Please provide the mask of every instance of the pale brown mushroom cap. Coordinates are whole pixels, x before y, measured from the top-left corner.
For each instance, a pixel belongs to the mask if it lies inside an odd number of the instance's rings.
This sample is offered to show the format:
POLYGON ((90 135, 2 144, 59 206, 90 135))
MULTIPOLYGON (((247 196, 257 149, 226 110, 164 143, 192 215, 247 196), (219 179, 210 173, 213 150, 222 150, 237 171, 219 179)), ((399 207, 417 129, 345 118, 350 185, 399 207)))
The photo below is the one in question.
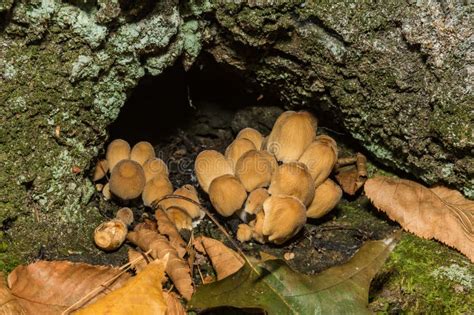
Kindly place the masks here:
POLYGON ((112 220, 101 224, 94 230, 94 241, 97 246, 101 249, 107 251, 111 251, 116 249, 120 247, 123 243, 125 241, 128 230, 125 224, 121 220, 117 219, 112 220))
MULTIPOLYGON (((172 207, 174 208, 178 208, 185 212, 193 219, 197 218, 201 216, 201 211, 200 207, 196 205, 189 201, 177 198, 169 198, 171 199, 166 199, 162 201, 159 205, 164 209, 168 209, 172 207)), ((199 204, 200 203, 196 189, 191 185, 187 184, 175 190, 172 195, 182 196, 193 200, 199 204)))
POLYGON ((341 198, 343 193, 341 187, 334 182, 330 179, 326 179, 323 183, 316 187, 314 197, 312 202, 308 208, 306 213, 308 218, 319 218, 323 216, 329 212, 337 205, 341 198))
POLYGON ((293 196, 276 195, 269 198, 264 202, 264 212, 265 214, 263 226, 263 235, 268 236, 268 240, 273 242, 276 244, 281 244, 288 240, 299 232, 306 222, 306 209, 302 202, 293 196))
POLYGON ((164 175, 158 175, 147 182, 145 186, 142 194, 142 198, 144 205, 150 207, 154 201, 158 201, 167 195, 172 194, 173 190, 173 187, 168 177, 164 175))
POLYGON ((165 212, 170 220, 172 222, 173 222, 177 229, 179 230, 183 229, 192 230, 192 219, 186 212, 179 208, 171 207, 165 211, 165 212))
POLYGON ((245 203, 244 211, 251 214, 256 214, 263 210, 263 204, 264 202, 270 195, 267 190, 268 189, 263 188, 259 188, 250 192, 245 203))
POLYGON ((110 187, 109 183, 107 183, 103 186, 102 191, 102 193, 104 198, 106 201, 111 199, 112 197, 112 195, 110 191, 110 187))
POLYGON ((234 170, 235 170, 236 165, 238 160, 247 152, 252 150, 256 150, 256 148, 254 144, 251 140, 243 138, 238 138, 233 141, 226 149, 225 154, 226 159, 229 161, 234 170))
POLYGON ((262 143, 264 139, 263 135, 257 130, 253 128, 247 128, 242 129, 238 134, 237 133, 236 139, 244 138, 250 140, 255 146, 255 148, 259 150, 262 146, 262 143))
POLYGON ((137 162, 142 165, 148 160, 154 158, 156 155, 153 147, 149 142, 145 141, 141 141, 141 142, 136 143, 133 147, 130 154, 130 159, 131 159, 137 162))
POLYGON ((313 179, 310 174, 307 167, 303 163, 297 162, 292 162, 288 163, 285 163, 279 166, 276 172, 273 174, 270 186, 268 190, 271 195, 287 195, 296 197, 305 205, 309 205, 313 198, 314 192, 314 186, 313 179))
POLYGON ((265 214, 264 211, 260 211, 262 212, 257 213, 256 218, 252 221, 250 222, 249 226, 253 229, 252 238, 260 243, 264 244, 266 242, 267 238, 267 237, 263 235, 263 227, 265 218, 265 214))
POLYGON ((237 239, 241 242, 246 242, 251 240, 252 239, 253 231, 251 227, 249 225, 245 224, 239 224, 237 231, 237 239))
POLYGON ((145 177, 147 182, 153 178, 154 177, 160 175, 165 176, 169 176, 169 173, 168 168, 166 164, 163 160, 159 158, 154 157, 149 159, 144 163, 143 168, 145 173, 145 177))
POLYGON ((315 138, 317 125, 316 119, 309 112, 293 112, 289 111, 282 114, 276 121, 268 138, 266 148, 271 153, 280 161, 285 162, 297 161, 306 148, 315 138))
POLYGON ((212 204, 218 213, 225 217, 228 217, 241 208, 247 196, 246 190, 239 180, 235 176, 227 174, 228 175, 223 175, 213 180, 209 188, 209 197, 212 204))
POLYGON ((120 161, 129 159, 131 150, 130 146, 127 141, 120 139, 115 139, 108 145, 106 153, 106 158, 108 165, 109 171, 112 172, 114 168, 120 161))
POLYGON ((217 151, 213 150, 204 150, 197 155, 195 162, 195 173, 199 183, 202 189, 207 193, 210 185, 213 180, 218 177, 224 175, 228 174, 233 175, 234 173, 233 169, 231 165, 226 158, 222 154, 217 151))
POLYGON ((120 220, 127 225, 131 225, 132 224, 134 220, 134 216, 133 212, 130 208, 126 207, 119 209, 116 214, 116 218, 120 220))
POLYGON ((134 161, 130 160, 122 160, 116 165, 112 171, 109 183, 110 191, 116 196, 124 200, 128 200, 133 199, 139 197, 143 190, 145 185, 145 175, 143 169, 141 165, 134 161))
POLYGON ((316 137, 316 140, 310 144, 300 158, 299 162, 303 163, 307 166, 317 188, 330 174, 337 161, 337 146, 332 138, 324 135, 316 137))
POLYGON ((249 192, 258 188, 263 187, 267 187, 270 183, 272 176, 273 166, 268 157, 263 151, 251 150, 243 155, 238 161, 234 172, 248 192, 249 192))
POLYGON ((97 181, 101 179, 107 174, 108 170, 108 165, 107 160, 103 159, 98 161, 95 167, 93 178, 93 181, 97 181))

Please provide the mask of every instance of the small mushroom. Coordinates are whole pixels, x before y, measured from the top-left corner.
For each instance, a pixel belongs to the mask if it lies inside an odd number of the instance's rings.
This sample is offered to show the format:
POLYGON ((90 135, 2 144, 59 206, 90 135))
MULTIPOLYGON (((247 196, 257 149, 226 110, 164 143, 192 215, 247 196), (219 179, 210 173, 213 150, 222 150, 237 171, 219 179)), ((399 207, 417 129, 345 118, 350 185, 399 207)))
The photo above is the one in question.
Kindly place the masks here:
POLYGON ((226 158, 222 154, 217 151, 213 150, 204 150, 197 155, 195 162, 195 173, 199 183, 202 189, 207 193, 210 185, 213 180, 218 177, 227 174, 234 175, 233 169, 231 165, 226 158))
POLYGON ((256 148, 254 144, 251 140, 243 138, 238 138, 233 141, 227 148, 225 152, 225 156, 228 161, 229 161, 235 171, 235 168, 238 160, 247 152, 252 150, 256 150, 256 148))
POLYGON ((279 166, 276 172, 273 174, 270 186, 268 190, 271 195, 287 195, 296 197, 305 205, 309 205, 313 198, 314 192, 314 187, 313 180, 307 168, 303 163, 295 162, 291 162, 289 163, 285 163, 279 166))
POLYGON ((216 178, 212 182, 209 188, 209 197, 212 204, 219 214, 225 217, 231 216, 235 212, 241 208, 246 199, 247 195, 244 187, 241 183, 236 177, 232 175, 227 174, 216 178))
POLYGON ((110 190, 112 194, 118 197, 123 200, 127 200, 134 199, 140 196, 143 191, 145 184, 145 175, 143 169, 140 164, 134 161, 130 160, 122 160, 113 168, 110 179, 109 184, 110 190))
POLYGON ((277 160, 276 159, 274 155, 265 150, 261 150, 260 153, 261 151, 262 156, 266 158, 268 160, 272 167, 272 174, 275 172, 279 165, 277 160))
POLYGON ((104 199, 105 201, 106 199, 106 201, 111 199, 112 197, 112 195, 110 191, 110 187, 109 183, 107 183, 103 186, 102 191, 102 192, 104 199))
POLYGON ((267 187, 270 183, 272 176, 273 166, 263 151, 251 150, 243 155, 238 161, 235 169, 235 173, 247 191, 249 192, 258 188, 263 187, 267 187))
POLYGON ((316 187, 320 185, 330 174, 337 160, 337 146, 334 140, 328 136, 318 136, 315 141, 310 144, 299 159, 299 162, 304 163, 308 168, 316 187))
POLYGON ((270 196, 268 192, 265 188, 258 188, 249 193, 243 210, 239 211, 239 216, 243 222, 247 223, 254 218, 256 214, 263 210, 263 204, 266 199, 270 196))
POLYGON ((265 216, 263 226, 263 235, 268 236, 268 240, 273 242, 276 244, 282 244, 299 232, 306 222, 306 209, 303 203, 295 197, 280 195, 274 195, 267 199, 264 203, 263 207, 265 216))
POLYGON ((184 229, 188 230, 192 230, 192 218, 189 216, 187 212, 179 208, 173 207, 169 207, 165 212, 170 220, 175 225, 178 230, 178 231, 184 229))
POLYGON ((116 218, 119 219, 127 225, 131 225, 132 224, 134 220, 134 216, 133 212, 130 208, 126 207, 119 209, 116 214, 116 218))
POLYGON ((129 144, 125 140, 119 139, 114 140, 108 145, 106 153, 106 158, 108 165, 109 170, 112 172, 114 168, 120 161, 130 159, 130 153, 131 149, 129 144))
POLYGON ((330 179, 326 179, 323 183, 316 187, 314 197, 312 202, 308 208, 306 213, 308 218, 319 218, 323 216, 333 209, 337 205, 340 200, 342 196, 342 189, 335 182, 330 179))
POLYGON ((137 162, 142 165, 148 160, 154 158, 155 156, 155 152, 153 147, 149 142, 145 141, 141 141, 141 142, 136 143, 133 147, 130 154, 130 159, 131 159, 137 162))
POLYGON ((169 176, 169 173, 168 168, 166 164, 163 160, 159 158, 154 157, 149 159, 144 163, 143 168, 145 173, 145 177, 147 182, 156 176, 161 175, 165 176, 169 176))
POLYGON ((257 213, 256 218, 250 222, 249 226, 251 227, 253 232, 252 234, 252 238, 262 244, 266 243, 267 237, 263 235, 263 227, 265 218, 265 214, 264 211, 259 211, 261 212, 257 213))
POLYGON ((270 153, 274 154, 278 161, 286 162, 297 161, 309 144, 314 140, 316 133, 317 121, 309 112, 297 112, 289 111, 282 114, 275 123, 267 141, 267 149, 270 153))
POLYGON ((256 129, 250 128, 244 128, 237 134, 236 139, 244 138, 250 140, 255 146, 258 150, 261 148, 264 138, 262 134, 258 131, 256 129))
POLYGON ((238 225, 237 234, 237 239, 241 242, 246 242, 252 240, 253 230, 249 225, 245 224, 240 224, 238 225))
POLYGON ((142 195, 142 199, 145 206, 151 207, 153 202, 161 199, 165 196, 171 194, 173 191, 173 187, 168 177, 164 175, 158 175, 148 181, 145 186, 142 195))
POLYGON ((107 174, 108 170, 108 165, 107 160, 103 159, 98 161, 95 167, 93 178, 93 181, 97 181, 103 178, 107 174))
MULTIPOLYGON (((197 218, 202 216, 202 212, 199 206, 189 201, 177 198, 169 198, 171 199, 166 199, 162 201, 159 205, 165 210, 166 210, 172 207, 174 208, 178 208, 184 211, 193 219, 197 218)), ((187 184, 177 189, 173 193, 173 195, 183 196, 192 200, 199 203, 198 195, 196 189, 191 185, 187 184)))

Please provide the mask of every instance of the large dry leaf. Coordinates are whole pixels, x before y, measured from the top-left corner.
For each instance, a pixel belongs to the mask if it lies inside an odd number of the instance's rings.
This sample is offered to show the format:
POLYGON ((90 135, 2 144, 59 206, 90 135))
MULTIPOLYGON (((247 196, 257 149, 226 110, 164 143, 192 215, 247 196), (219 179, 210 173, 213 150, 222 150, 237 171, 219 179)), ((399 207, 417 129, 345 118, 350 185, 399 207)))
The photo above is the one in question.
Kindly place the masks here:
POLYGON ((108 294, 104 297, 82 309, 75 313, 78 315, 98 315, 102 314, 127 315, 137 315, 148 314, 165 315, 167 307, 161 284, 164 277, 165 262, 161 260, 155 260, 147 265, 145 269, 136 276, 132 278, 120 288, 108 294))
POLYGON ((7 286, 3 273, 0 272, 0 315, 27 315, 27 313, 15 296, 12 294, 7 286))
POLYGON ((256 308, 265 310, 269 315, 292 314, 371 314, 367 308, 369 286, 372 279, 383 264, 395 245, 397 237, 393 237, 382 241, 369 241, 345 264, 328 269, 316 275, 305 275, 292 270, 283 260, 274 260, 262 262, 253 268, 247 264, 236 273, 222 280, 199 287, 193 296, 189 306, 194 309, 202 309, 226 306, 242 308, 256 308))
POLYGON ((244 259, 241 257, 234 251, 219 241, 211 238, 205 237, 201 237, 195 240, 202 243, 204 249, 209 257, 216 272, 218 281, 219 280, 223 279, 232 274, 238 271, 244 264, 244 259))
POLYGON ((155 217, 157 221, 159 233, 168 237, 170 243, 176 250, 181 258, 186 254, 186 242, 183 240, 176 227, 169 219, 165 212, 161 209, 157 209, 155 212, 155 217))
MULTIPOLYGON (((12 271, 8 277, 8 285, 13 295, 16 296, 22 307, 26 310, 28 314, 60 314, 66 309, 97 288, 121 272, 121 269, 105 266, 97 266, 81 263, 74 263, 66 261, 40 261, 26 266, 19 266, 12 271)), ((128 273, 124 273, 116 280, 102 290, 84 303, 91 303, 109 292, 123 285, 129 277, 128 273)))
POLYGON ((187 314, 185 309, 179 300, 177 296, 177 295, 172 292, 164 292, 164 295, 167 307, 166 311, 166 315, 185 315, 187 314))
POLYGON ((387 213, 390 218, 398 222, 405 229, 421 237, 429 239, 433 238, 457 249, 474 262, 474 202, 465 198, 457 191, 442 187, 437 187, 430 189, 412 181, 379 176, 368 180, 365 185, 365 193, 377 208, 387 213))

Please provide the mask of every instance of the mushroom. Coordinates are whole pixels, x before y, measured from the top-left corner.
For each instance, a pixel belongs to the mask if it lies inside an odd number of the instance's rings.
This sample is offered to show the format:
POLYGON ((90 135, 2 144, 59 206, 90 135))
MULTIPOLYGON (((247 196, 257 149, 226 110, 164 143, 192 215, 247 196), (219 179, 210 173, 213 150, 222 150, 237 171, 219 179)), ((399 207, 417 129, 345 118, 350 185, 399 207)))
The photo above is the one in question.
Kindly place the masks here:
POLYGON ((235 169, 235 173, 247 191, 249 192, 257 188, 269 186, 272 176, 273 166, 263 151, 251 150, 243 155, 238 161, 235 169))
POLYGON ((130 145, 125 140, 119 139, 115 139, 117 140, 114 140, 108 145, 106 153, 106 158, 108 165, 109 170, 112 172, 114 168, 120 161, 125 160, 130 158, 130 150, 131 152, 130 145))
POLYGON ((233 175, 226 174, 216 178, 211 183, 209 190, 209 197, 212 204, 219 214, 225 217, 231 216, 235 212, 241 208, 247 196, 246 190, 239 180, 233 175))
POLYGON ((122 208, 117 211, 115 218, 109 221, 101 223, 94 231, 94 241, 97 246, 101 249, 106 251, 110 251, 114 250, 118 248, 122 245, 126 238, 128 231, 127 226, 133 222, 133 213, 131 209, 127 208, 122 208))
POLYGON ((272 174, 275 172, 279 165, 274 155, 265 150, 262 150, 260 151, 263 157, 264 157, 268 160, 272 167, 272 174))
POLYGON ((332 138, 324 135, 316 137, 316 140, 309 145, 299 159, 299 162, 304 163, 308 168, 311 175, 314 180, 314 183, 317 188, 330 174, 337 160, 337 146, 332 138))
POLYGON ((233 141, 226 149, 225 154, 226 159, 229 161, 233 168, 235 171, 235 169, 237 162, 240 158, 242 156, 247 152, 252 150, 256 150, 256 148, 254 144, 251 140, 243 138, 238 138, 233 141))
POLYGON ((326 179, 323 183, 316 187, 314 197, 312 202, 308 208, 306 213, 307 217, 312 218, 319 218, 325 215, 337 205, 340 200, 342 196, 342 189, 335 182, 330 179, 326 179))
POLYGON ((297 161, 308 145, 314 140, 316 133, 317 121, 309 112, 299 112, 287 111, 280 116, 275 123, 267 141, 267 149, 270 153, 274 154, 278 161, 286 162, 297 161))
POLYGON ((122 160, 113 168, 110 179, 109 184, 110 190, 112 194, 118 197, 123 200, 127 200, 134 199, 140 196, 144 188, 145 184, 145 175, 143 169, 140 164, 134 161, 130 160, 122 160))
POLYGON ((197 155, 195 162, 195 173, 199 183, 202 189, 207 193, 210 185, 213 180, 218 177, 224 175, 228 174, 232 175, 234 174, 232 166, 222 154, 214 150, 204 150, 197 155))
POLYGON ((133 212, 130 208, 126 207, 119 209, 116 214, 116 218, 119 219, 127 225, 131 225, 132 224, 134 220, 134 216, 133 212))
POLYGON ((240 224, 238 225, 237 234, 237 239, 241 242, 246 242, 252 239, 253 231, 253 230, 249 225, 245 224, 240 224))
POLYGON ((289 163, 285 163, 279 166, 275 173, 273 174, 270 186, 268 190, 271 195, 287 195, 296 197, 305 205, 309 205, 313 198, 314 192, 314 187, 313 180, 307 168, 303 163, 295 162, 291 162, 289 163))
POLYGON ((175 225, 178 230, 186 229, 187 230, 192 230, 192 219, 188 214, 187 212, 179 208, 175 207, 169 207, 165 212, 170 220, 175 225))
POLYGON ((265 218, 265 214, 264 211, 259 211, 261 212, 257 213, 256 218, 250 222, 249 226, 251 227, 253 232, 252 234, 252 238, 262 244, 266 242, 267 238, 263 235, 263 227, 265 218))
POLYGON ((141 141, 141 142, 136 143, 133 147, 130 154, 130 159, 131 159, 137 162, 142 165, 148 160, 155 157, 155 152, 153 147, 149 142, 145 141, 141 141))
POLYGON ((107 174, 108 170, 108 165, 107 160, 103 159, 98 161, 95 167, 93 178, 93 181, 97 181, 101 179, 107 174))
POLYGON ((168 177, 164 175, 158 175, 148 181, 145 186, 142 195, 142 199, 145 206, 151 207, 153 202, 161 199, 165 196, 171 194, 173 191, 173 187, 168 177))
POLYGON ((263 210, 263 204, 266 199, 270 196, 268 192, 265 188, 258 188, 249 193, 244 208, 239 212, 239 216, 243 222, 248 222, 254 218, 256 214, 263 210))
MULTIPOLYGON (((172 198, 168 199, 165 199, 158 204, 165 210, 172 208, 178 208, 186 213, 193 219, 200 217, 203 214, 199 206, 189 201, 177 198, 172 198)), ((191 185, 187 184, 177 189, 173 192, 173 195, 183 196, 192 200, 199 204, 199 200, 197 192, 195 188, 191 185)))
POLYGON ((244 138, 250 140, 255 146, 255 148, 259 149, 262 147, 262 143, 264 139, 263 135, 260 132, 255 129, 251 128, 244 128, 237 134, 236 139, 244 138))
POLYGON ((111 199, 112 197, 111 190, 110 192, 110 187, 109 183, 107 183, 103 186, 102 191, 102 195, 103 193, 104 200, 106 200, 106 201, 111 199))
POLYGON ((264 236, 268 236, 268 240, 273 242, 276 244, 281 244, 288 240, 299 232, 306 222, 306 209, 303 203, 295 197, 282 195, 273 195, 264 202, 263 209, 265 214, 262 232, 264 236))
POLYGON ((145 173, 145 177, 147 182, 157 175, 161 175, 168 176, 169 174, 168 168, 166 164, 163 160, 159 158, 154 157, 149 159, 144 163, 143 168, 145 173))

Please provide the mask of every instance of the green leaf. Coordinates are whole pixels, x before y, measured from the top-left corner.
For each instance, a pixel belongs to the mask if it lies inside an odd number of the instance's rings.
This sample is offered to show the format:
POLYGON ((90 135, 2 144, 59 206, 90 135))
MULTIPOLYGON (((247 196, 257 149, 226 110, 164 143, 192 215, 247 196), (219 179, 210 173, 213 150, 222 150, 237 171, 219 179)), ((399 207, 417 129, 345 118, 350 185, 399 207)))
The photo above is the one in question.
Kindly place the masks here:
POLYGON ((371 314, 367 308, 369 287, 371 281, 395 246, 399 236, 399 234, 384 240, 366 242, 354 256, 345 264, 328 269, 316 275, 305 275, 292 270, 283 260, 276 260, 266 261, 254 267, 247 264, 234 274, 220 281, 199 287, 193 296, 189 304, 192 309, 202 309, 226 306, 242 308, 259 308, 264 310, 269 314, 371 314))

